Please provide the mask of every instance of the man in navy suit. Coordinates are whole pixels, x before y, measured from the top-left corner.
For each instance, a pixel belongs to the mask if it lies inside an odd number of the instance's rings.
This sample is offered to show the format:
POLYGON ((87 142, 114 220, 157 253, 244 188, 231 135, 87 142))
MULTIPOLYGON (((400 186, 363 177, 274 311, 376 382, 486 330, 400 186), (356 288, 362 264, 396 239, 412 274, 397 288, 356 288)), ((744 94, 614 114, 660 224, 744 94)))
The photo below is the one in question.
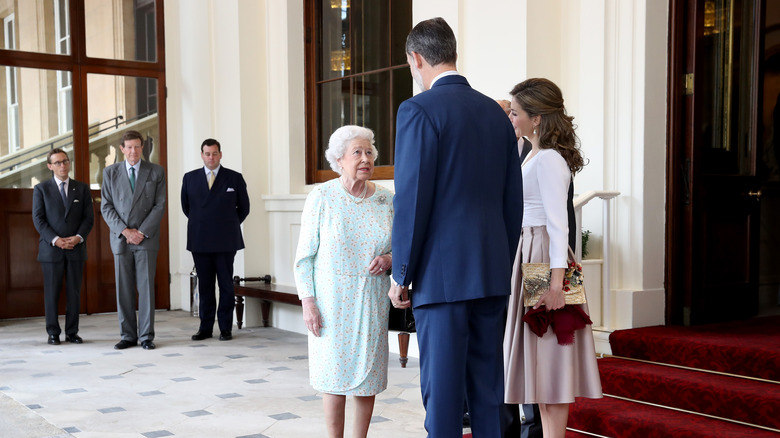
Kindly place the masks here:
POLYGON ((392 285, 389 295, 395 307, 406 308, 413 304, 420 354, 422 398, 426 411, 425 427, 431 437, 454 437, 462 435, 463 399, 467 399, 473 434, 478 437, 502 437, 503 377, 502 340, 504 328, 504 315, 510 290, 511 270, 522 226, 522 178, 516 138, 511 123, 495 100, 476 92, 456 70, 456 41, 452 30, 442 18, 436 18, 418 23, 407 37, 406 52, 413 78, 423 92, 402 103, 398 110, 395 162, 395 216, 392 239, 393 254, 392 285), (411 301, 403 295, 411 283, 414 289, 411 301))
POLYGON ((64 276, 66 279, 66 322, 65 327, 66 341, 78 344, 84 342, 78 334, 79 321, 80 294, 84 263, 87 258, 85 240, 93 227, 94 215, 89 187, 85 184, 69 178, 71 164, 67 154, 61 148, 51 149, 47 156, 47 167, 54 173, 54 177, 35 185, 33 195, 33 223, 40 236, 38 260, 41 264, 44 278, 44 302, 48 344, 59 345, 61 330, 58 319, 58 304, 64 276))
POLYGON ((233 283, 233 265, 236 251, 245 248, 240 225, 249 214, 250 206, 246 183, 241 174, 220 165, 222 155, 220 142, 210 138, 203 141, 201 148, 201 157, 205 166, 184 174, 181 196, 182 210, 188 218, 187 237, 187 250, 191 251, 199 281, 199 305, 200 327, 191 340, 201 340, 212 337, 215 315, 218 321, 221 341, 232 340, 233 311, 235 303, 233 283), (219 285, 219 304, 217 309, 216 301, 215 280, 219 285))

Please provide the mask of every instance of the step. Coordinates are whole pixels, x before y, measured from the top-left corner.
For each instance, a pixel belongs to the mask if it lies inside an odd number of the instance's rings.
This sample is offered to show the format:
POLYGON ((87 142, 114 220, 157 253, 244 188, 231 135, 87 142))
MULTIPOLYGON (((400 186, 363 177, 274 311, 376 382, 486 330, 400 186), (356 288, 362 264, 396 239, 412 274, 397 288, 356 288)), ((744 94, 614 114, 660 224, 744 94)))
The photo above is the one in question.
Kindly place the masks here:
POLYGON ((778 433, 701 416, 609 397, 598 399, 577 399, 571 408, 568 423, 570 428, 614 438, 712 438, 778 438, 778 433))
POLYGON ((760 378, 769 380, 780 381, 780 315, 740 321, 691 327, 671 326, 654 326, 615 331, 610 336, 610 345, 613 355, 618 356, 639 359, 760 378))
POLYGON ((598 360, 603 393, 676 408, 773 428, 780 429, 780 384, 677 368, 616 358, 606 358, 598 360))

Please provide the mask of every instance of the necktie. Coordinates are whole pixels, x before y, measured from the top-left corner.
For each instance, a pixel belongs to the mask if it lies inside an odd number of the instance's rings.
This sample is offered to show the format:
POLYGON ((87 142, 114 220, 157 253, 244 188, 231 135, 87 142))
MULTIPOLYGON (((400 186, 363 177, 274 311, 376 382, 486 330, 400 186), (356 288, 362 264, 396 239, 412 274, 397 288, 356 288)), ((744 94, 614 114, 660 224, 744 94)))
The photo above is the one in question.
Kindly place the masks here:
POLYGON ((60 187, 60 192, 63 202, 64 205, 67 206, 67 198, 65 188, 65 182, 61 182, 60 187))
POLYGON ((211 189, 215 178, 214 173, 213 171, 210 171, 208 177, 208 185, 209 189, 211 189))
POLYGON ((134 193, 136 179, 135 174, 135 169, 136 168, 132 167, 130 169, 130 181, 131 189, 134 193))

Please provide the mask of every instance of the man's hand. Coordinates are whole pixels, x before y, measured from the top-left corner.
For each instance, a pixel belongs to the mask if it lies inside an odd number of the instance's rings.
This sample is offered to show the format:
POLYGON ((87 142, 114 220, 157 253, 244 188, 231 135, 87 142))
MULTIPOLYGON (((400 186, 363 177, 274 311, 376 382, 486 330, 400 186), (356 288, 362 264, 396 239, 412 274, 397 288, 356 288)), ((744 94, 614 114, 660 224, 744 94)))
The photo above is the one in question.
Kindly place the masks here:
POLYGON ((388 295, 392 303, 393 307, 401 309, 405 309, 411 307, 411 302, 408 297, 408 288, 398 285, 391 285, 388 295))
POLYGON ((135 229, 126 228, 126 229, 122 231, 122 235, 125 237, 128 244, 137 245, 143 242, 145 238, 144 234, 139 231, 135 229))
POLYGON ((306 327, 314 336, 319 337, 320 335, 320 329, 323 327, 320 314, 314 297, 302 298, 303 317, 306 327))
POLYGON ((61 249, 65 250, 69 250, 73 248, 73 244, 72 246, 69 241, 68 238, 58 237, 55 242, 55 246, 61 249))

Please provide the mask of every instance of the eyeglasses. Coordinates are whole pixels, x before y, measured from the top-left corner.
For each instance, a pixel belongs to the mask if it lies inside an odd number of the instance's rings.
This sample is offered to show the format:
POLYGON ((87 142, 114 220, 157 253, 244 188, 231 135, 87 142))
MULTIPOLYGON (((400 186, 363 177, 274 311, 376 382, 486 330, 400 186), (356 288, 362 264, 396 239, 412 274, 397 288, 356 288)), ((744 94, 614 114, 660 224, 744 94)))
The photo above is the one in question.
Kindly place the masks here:
POLYGON ((61 166, 66 165, 70 163, 70 161, 69 159, 65 159, 67 160, 53 162, 49 164, 51 164, 58 167, 61 166))

